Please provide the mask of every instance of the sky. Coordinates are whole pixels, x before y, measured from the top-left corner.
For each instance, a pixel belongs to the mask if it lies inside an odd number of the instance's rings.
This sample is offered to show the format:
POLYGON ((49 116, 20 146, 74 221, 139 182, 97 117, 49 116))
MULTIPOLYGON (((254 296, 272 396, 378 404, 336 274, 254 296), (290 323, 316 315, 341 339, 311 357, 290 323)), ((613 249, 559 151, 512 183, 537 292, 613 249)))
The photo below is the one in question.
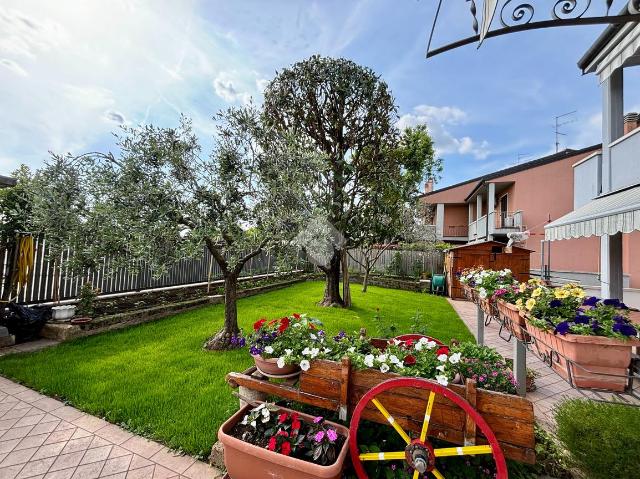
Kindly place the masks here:
MULTIPOLYGON (((561 148, 581 148, 600 142, 601 92, 595 75, 582 76, 576 64, 604 27, 568 27, 515 34, 486 40, 480 50, 472 44, 427 60, 425 56, 428 35, 435 12, 436 0, 179 0, 39 0, 0 0, 0 174, 8 174, 22 162, 37 169, 51 152, 79 154, 90 151, 114 151, 114 133, 122 123, 131 126, 148 123, 164 126, 176 125, 181 113, 191 117, 204 146, 211 145, 214 129, 213 115, 222 108, 254 101, 259 104, 264 86, 281 69, 314 54, 347 58, 373 69, 390 86, 398 106, 399 126, 427 123, 439 156, 444 159, 444 172, 437 188, 555 152, 554 116, 577 110, 562 129, 561 148)), ((463 0, 447 0, 434 39, 435 46, 472 33, 467 1, 463 0)), ((626 69, 626 111, 640 111, 640 68, 626 69)))

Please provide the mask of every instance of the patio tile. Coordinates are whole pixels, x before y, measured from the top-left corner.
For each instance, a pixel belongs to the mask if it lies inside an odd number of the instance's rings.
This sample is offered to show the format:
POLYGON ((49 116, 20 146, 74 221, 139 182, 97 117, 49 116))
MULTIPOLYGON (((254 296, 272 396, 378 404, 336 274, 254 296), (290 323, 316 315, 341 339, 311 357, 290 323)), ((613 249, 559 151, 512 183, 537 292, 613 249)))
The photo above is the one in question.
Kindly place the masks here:
POLYGON ((65 442, 69 440, 73 434, 75 430, 66 430, 62 431, 54 431, 45 442, 44 444, 52 444, 64 441, 65 442))
POLYGON ((72 421, 77 419, 84 415, 81 411, 69 406, 65 406, 51 411, 51 414, 57 417, 66 421, 72 421))
POLYGON ((108 459, 110 453, 113 446, 107 445, 87 450, 80 464, 82 465, 89 464, 94 462, 105 461, 108 459))
POLYGON ((92 437, 84 437, 82 438, 69 440, 62 451, 62 454, 70 453, 80 451, 86 451, 92 441, 92 437))
POLYGON ((28 462, 23 468, 20 472, 16 478, 17 479, 29 478, 33 476, 42 475, 46 474, 51 466, 55 460, 55 456, 50 458, 42 459, 28 462))
POLYGON ((40 447, 45 441, 48 437, 50 435, 46 433, 40 435, 28 436, 24 437, 16 446, 14 450, 19 450, 34 447, 40 447))
POLYGON ((129 467, 130 470, 133 470, 149 466, 153 466, 155 464, 149 460, 144 458, 144 457, 134 454, 129 467))
POLYGON ((121 444, 122 447, 143 457, 148 459, 149 458, 161 450, 163 446, 157 443, 141 437, 137 436, 133 436, 133 437, 121 444))
POLYGON ((105 461, 102 461, 89 464, 81 465, 77 468, 72 477, 72 479, 95 479, 99 477, 105 464, 105 461))
POLYGON ((178 455, 163 447, 161 450, 151 457, 151 460, 171 470, 181 474, 185 471, 195 462, 194 458, 188 456, 178 455))
POLYGON ((87 414, 83 414, 82 416, 71 421, 74 425, 82 428, 93 433, 94 433, 100 429, 110 425, 107 421, 87 414))
POLYGON ((18 464, 20 465, 16 465, 5 467, 0 466, 0 478, 3 479, 14 479, 23 467, 23 464, 18 464))
POLYGON ((30 460, 37 450, 37 448, 30 448, 18 451, 14 451, 8 454, 0 464, 0 467, 4 467, 19 464, 24 464, 30 460))
POLYGON ((90 449, 105 446, 110 446, 111 444, 110 442, 98 436, 94 436, 92 441, 89 447, 90 449))
POLYGON ((46 396, 32 390, 28 389, 20 393, 13 395, 17 398, 23 401, 31 403, 41 400, 46 399, 46 396))
POLYGON ((111 454, 110 452, 109 458, 115 458, 125 456, 131 454, 131 452, 124 449, 123 448, 116 445, 112 449, 111 454))
POLYGON ((133 434, 123 429, 118 426, 112 424, 108 424, 108 425, 96 431, 95 434, 115 444, 120 445, 126 441, 133 437, 133 434))
POLYGON ((171 479, 176 478, 179 476, 175 472, 168 469, 159 465, 156 465, 154 472, 153 479, 171 479))
POLYGON ((117 474, 106 476, 104 476, 100 479, 126 479, 126 473, 122 472, 117 474))
POLYGON ((44 414, 35 414, 33 415, 28 415, 19 419, 15 425, 15 427, 17 427, 35 425, 39 423, 41 419, 45 418, 44 417, 44 414))
POLYGON ((67 454, 61 455, 57 457, 54 463, 51 467, 50 472, 72 468, 78 466, 84 454, 84 451, 80 451, 67 454))
POLYGON ((0 441, 0 453, 7 453, 12 451, 15 447, 21 440, 21 438, 16 438, 18 439, 14 439, 6 441, 0 441))
POLYGON ((211 466, 200 461, 196 461, 193 465, 188 468, 182 475, 190 479, 213 479, 219 476, 219 471, 211 466))
POLYGON ((32 430, 34 426, 25 426, 23 427, 13 428, 6 431, 0 437, 0 441, 4 441, 12 439, 20 438, 20 439, 26 436, 32 430))
POLYGON ((75 471, 76 467, 72 467, 63 470, 55 471, 50 471, 46 474, 44 479, 70 479, 73 475, 75 471))
POLYGON ((126 479, 153 479, 154 469, 154 465, 150 465, 145 467, 132 470, 129 471, 126 476, 126 479))
POLYGON ((19 419, 17 418, 13 418, 15 419, 6 419, 0 420, 0 431, 8 430, 12 427, 17 423, 19 419))
POLYGON ((71 440, 73 440, 81 438, 89 437, 93 438, 95 436, 90 432, 80 428, 77 428, 71 437, 71 440))
POLYGON ((64 404, 61 402, 52 398, 46 397, 40 400, 33 403, 33 407, 34 406, 46 412, 48 412, 64 407, 64 404))
POLYGON ((101 475, 104 476, 112 475, 117 473, 126 472, 129 468, 130 463, 133 455, 129 454, 130 455, 109 459, 105 462, 103 470, 101 475))
POLYGON ((59 455, 66 444, 66 442, 60 442, 52 444, 48 444, 41 446, 38 450, 34 455, 32 459, 38 459, 50 457, 55 457, 59 455))

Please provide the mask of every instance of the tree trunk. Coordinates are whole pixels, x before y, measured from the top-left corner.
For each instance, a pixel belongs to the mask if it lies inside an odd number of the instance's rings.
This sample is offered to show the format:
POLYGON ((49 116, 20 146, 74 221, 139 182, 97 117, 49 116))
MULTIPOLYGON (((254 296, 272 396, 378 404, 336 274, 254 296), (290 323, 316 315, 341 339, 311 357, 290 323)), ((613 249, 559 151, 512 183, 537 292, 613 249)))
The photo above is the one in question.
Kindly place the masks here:
POLYGON ((348 263, 348 256, 346 246, 342 251, 342 265, 343 287, 343 301, 344 307, 349 308, 352 304, 350 290, 350 285, 348 263))
POLYGON ((326 276, 326 285, 323 300, 318 304, 321 306, 328 306, 343 307, 344 305, 342 298, 340 296, 340 251, 334 251, 333 257, 331 259, 328 267, 322 268, 326 276))
POLYGON ((237 274, 229 272, 224 275, 225 307, 224 313, 225 315, 224 327, 212 338, 205 343, 205 349, 214 350, 221 350, 230 349, 231 345, 231 340, 233 336, 237 336, 240 332, 237 319, 237 274))
POLYGON ((371 267, 369 262, 367 261, 366 263, 363 280, 362 288, 362 292, 365 293, 367 292, 369 277, 371 267))

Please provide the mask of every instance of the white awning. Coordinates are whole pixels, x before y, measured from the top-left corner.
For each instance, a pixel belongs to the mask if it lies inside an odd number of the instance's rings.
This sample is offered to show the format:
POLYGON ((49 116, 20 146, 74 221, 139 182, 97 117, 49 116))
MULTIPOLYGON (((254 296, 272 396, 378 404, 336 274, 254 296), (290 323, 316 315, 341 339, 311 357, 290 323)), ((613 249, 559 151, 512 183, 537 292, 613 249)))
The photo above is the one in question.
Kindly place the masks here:
POLYGON ((593 236, 612 235, 619 232, 630 233, 636 230, 640 230, 640 184, 633 187, 598 198, 570 213, 545 226, 545 239, 550 241, 593 236))

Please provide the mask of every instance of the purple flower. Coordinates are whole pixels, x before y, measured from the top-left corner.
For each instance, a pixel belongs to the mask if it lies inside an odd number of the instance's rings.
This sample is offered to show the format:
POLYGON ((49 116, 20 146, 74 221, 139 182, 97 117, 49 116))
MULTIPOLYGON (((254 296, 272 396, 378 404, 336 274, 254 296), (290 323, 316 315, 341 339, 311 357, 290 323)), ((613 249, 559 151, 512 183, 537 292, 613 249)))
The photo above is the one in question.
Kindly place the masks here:
POLYGON ((315 417, 313 421, 315 424, 319 424, 320 423, 323 421, 323 417, 319 416, 317 417, 315 417))
POLYGON ((613 321, 616 323, 627 323, 627 319, 622 316, 617 315, 613 317, 613 321))
POLYGON ((560 335, 565 335, 569 332, 570 326, 570 325, 567 321, 563 321, 558 324, 555 328, 555 333, 562 334, 560 335))
POLYGON ((596 332, 601 329, 602 329, 598 321, 596 320, 594 320, 591 325, 592 330, 595 332, 596 332))
POLYGON ((598 302, 599 301, 597 297, 593 296, 591 297, 585 298, 583 301, 583 305, 586 306, 595 306, 598 302))
POLYGON ((319 431, 315 434, 314 438, 315 442, 319 443, 323 440, 325 436, 325 432, 323 431, 319 431))
POLYGON ((255 355, 259 355, 262 353, 262 349, 253 345, 250 348, 250 354, 255 355))
POLYGON ((637 332, 634 326, 629 324, 619 323, 617 323, 613 325, 612 330, 625 336, 636 336, 637 332))
POLYGON ((343 330, 341 330, 333 339, 337 342, 341 340, 346 337, 346 332, 343 330))
POLYGON ((553 308, 561 307, 562 305, 562 301, 558 299, 554 299, 549 302, 549 306, 553 308))
POLYGON ((603 304, 607 306, 611 306, 618 307, 621 303, 619 299, 618 299, 612 298, 614 299, 607 299, 603 300, 603 304))
POLYGON ((627 310, 629 309, 627 305, 625 303, 621 302, 620 302, 618 306, 618 308, 623 310, 627 310))
POLYGON ((332 442, 336 441, 338 437, 338 436, 337 432, 333 429, 328 429, 326 433, 328 439, 332 442))
POLYGON ((577 315, 576 315, 574 319, 574 323, 579 324, 589 324, 589 318, 586 316, 579 314, 577 315))

